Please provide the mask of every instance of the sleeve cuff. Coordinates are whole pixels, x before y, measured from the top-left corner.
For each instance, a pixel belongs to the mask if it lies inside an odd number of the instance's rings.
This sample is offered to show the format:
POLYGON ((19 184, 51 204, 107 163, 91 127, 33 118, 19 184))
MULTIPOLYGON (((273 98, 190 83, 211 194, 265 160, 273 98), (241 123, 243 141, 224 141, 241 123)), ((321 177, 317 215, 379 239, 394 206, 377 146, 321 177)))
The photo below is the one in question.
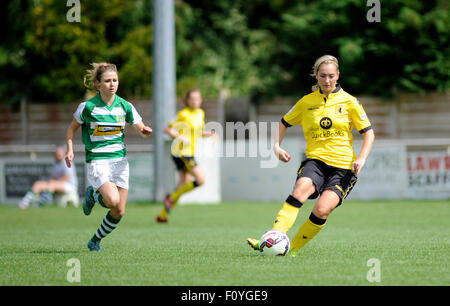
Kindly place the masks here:
POLYGON ((359 130, 360 135, 361 134, 363 134, 368 131, 372 129, 372 126, 369 126, 361 130, 359 130))
POLYGON ((281 123, 287 127, 288 128, 292 126, 292 125, 285 121, 284 118, 281 118, 281 123))
POLYGON ((84 122, 80 119, 82 118, 79 118, 74 115, 73 117, 81 126, 84 122))

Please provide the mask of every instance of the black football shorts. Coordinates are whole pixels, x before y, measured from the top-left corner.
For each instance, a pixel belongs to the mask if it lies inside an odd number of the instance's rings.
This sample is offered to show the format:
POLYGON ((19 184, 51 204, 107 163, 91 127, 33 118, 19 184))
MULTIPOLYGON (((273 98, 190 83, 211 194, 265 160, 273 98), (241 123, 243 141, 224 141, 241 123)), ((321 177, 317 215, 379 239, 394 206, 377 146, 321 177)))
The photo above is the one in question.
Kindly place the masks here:
POLYGON ((193 156, 179 156, 181 157, 173 156, 172 154, 172 158, 176 166, 177 170, 181 171, 188 172, 197 165, 197 164, 193 156))
POLYGON ((307 159, 302 162, 297 174, 297 180, 303 177, 307 177, 311 178, 315 186, 316 190, 308 199, 316 199, 324 190, 332 190, 339 196, 340 200, 338 206, 342 203, 351 191, 357 180, 357 178, 351 170, 343 169, 330 166, 320 160, 314 159, 307 159))

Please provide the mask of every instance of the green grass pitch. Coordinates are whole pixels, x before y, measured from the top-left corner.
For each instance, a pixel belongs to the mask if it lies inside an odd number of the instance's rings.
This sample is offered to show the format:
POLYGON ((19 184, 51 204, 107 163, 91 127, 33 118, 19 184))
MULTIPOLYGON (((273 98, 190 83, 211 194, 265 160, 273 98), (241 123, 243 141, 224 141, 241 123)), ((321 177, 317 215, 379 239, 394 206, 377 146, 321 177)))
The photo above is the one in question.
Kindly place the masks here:
MULTIPOLYGON (((265 257, 250 249, 246 242, 247 237, 259 238, 262 233, 270 228, 281 203, 225 203, 217 205, 181 205, 175 209, 168 224, 156 224, 154 219, 161 206, 147 203, 129 203, 126 214, 117 229, 102 241, 102 253, 90 253, 86 246, 107 211, 97 205, 90 216, 84 216, 81 208, 68 208, 50 207, 21 210, 13 206, 0 205, 0 285, 85 285, 236 286, 360 285, 364 286, 401 285, 450 285, 450 201, 348 201, 332 213, 324 229, 310 243, 305 246, 298 257, 265 257), (68 270, 72 268, 66 264, 71 257, 80 261, 80 282, 71 283, 67 279, 68 270), (369 282, 366 275, 372 267, 366 264, 371 257, 379 260, 380 282, 369 282)), ((290 239, 310 214, 314 202, 307 202, 301 209, 296 223, 288 234, 290 239)))

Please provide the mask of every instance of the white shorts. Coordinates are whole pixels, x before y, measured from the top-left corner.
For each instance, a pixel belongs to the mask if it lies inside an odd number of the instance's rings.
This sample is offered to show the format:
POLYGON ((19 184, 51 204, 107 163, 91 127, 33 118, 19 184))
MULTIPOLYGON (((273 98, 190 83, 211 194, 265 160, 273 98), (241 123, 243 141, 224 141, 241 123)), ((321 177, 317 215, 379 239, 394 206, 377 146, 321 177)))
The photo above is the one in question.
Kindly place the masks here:
POLYGON ((95 190, 98 190, 104 183, 109 182, 113 182, 117 186, 129 190, 129 166, 128 161, 125 157, 118 159, 112 159, 94 160, 87 164, 87 171, 89 184, 92 185, 95 190))

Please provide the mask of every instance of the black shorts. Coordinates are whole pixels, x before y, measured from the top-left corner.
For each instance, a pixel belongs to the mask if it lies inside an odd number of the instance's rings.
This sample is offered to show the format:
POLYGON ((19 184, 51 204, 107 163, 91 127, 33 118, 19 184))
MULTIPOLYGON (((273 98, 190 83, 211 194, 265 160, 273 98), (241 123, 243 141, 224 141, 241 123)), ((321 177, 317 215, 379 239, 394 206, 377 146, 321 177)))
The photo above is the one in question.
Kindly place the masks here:
POLYGON ((183 156, 177 157, 172 155, 172 158, 176 166, 177 170, 186 172, 190 172, 197 164, 193 156, 183 156))
POLYGON ((343 169, 330 166, 320 160, 314 159, 305 159, 302 163, 297 173, 297 180, 303 177, 307 177, 311 178, 315 186, 316 190, 308 199, 316 199, 324 190, 332 190, 339 196, 340 200, 338 206, 343 202, 350 192, 357 181, 357 178, 351 170, 343 169))

